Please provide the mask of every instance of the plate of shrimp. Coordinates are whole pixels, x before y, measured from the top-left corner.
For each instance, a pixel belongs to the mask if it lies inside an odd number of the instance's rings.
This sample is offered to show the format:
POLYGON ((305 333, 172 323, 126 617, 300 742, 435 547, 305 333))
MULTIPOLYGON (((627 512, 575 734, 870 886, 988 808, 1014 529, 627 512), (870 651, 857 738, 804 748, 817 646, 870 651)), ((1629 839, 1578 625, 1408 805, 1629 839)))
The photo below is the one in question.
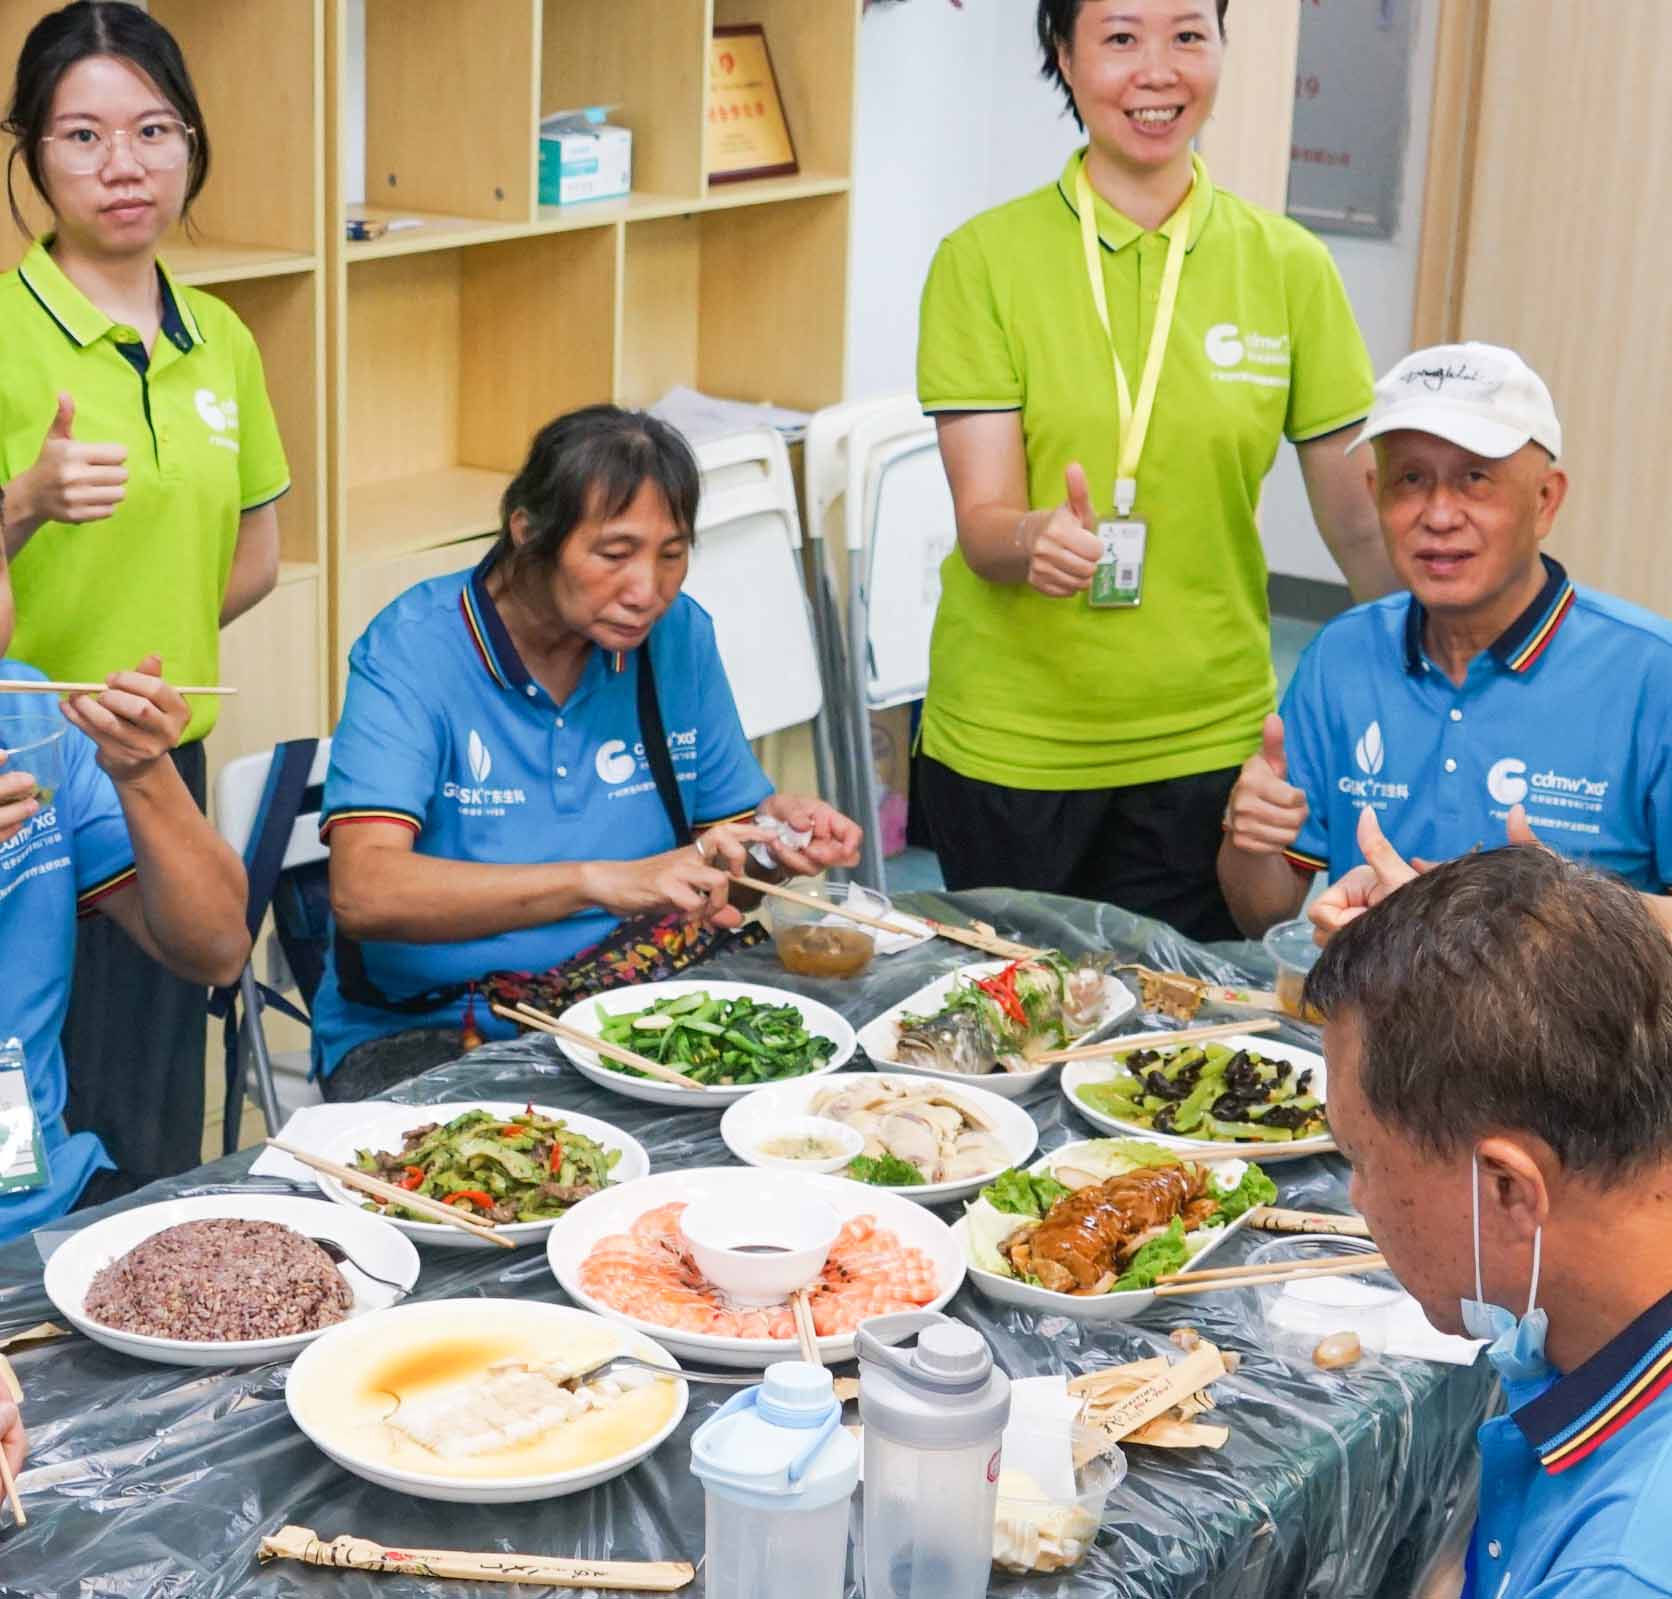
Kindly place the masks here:
MULTIPOLYGON (((547 1241, 548 1261, 560 1285, 574 1302, 652 1336, 670 1350, 699 1362, 754 1368, 798 1354, 795 1324, 789 1301, 765 1306, 736 1305, 701 1275, 685 1245, 679 1221, 686 1206, 703 1199, 758 1195, 763 1173, 753 1168, 725 1167, 665 1173, 595 1195, 555 1223, 547 1241)), ((901 1311, 943 1308, 963 1283, 966 1259, 950 1228, 929 1210, 894 1193, 833 1176, 774 1172, 773 1183, 792 1182, 833 1211, 841 1227, 808 1297, 820 1357, 826 1364, 854 1358, 854 1335, 862 1319, 901 1311)))

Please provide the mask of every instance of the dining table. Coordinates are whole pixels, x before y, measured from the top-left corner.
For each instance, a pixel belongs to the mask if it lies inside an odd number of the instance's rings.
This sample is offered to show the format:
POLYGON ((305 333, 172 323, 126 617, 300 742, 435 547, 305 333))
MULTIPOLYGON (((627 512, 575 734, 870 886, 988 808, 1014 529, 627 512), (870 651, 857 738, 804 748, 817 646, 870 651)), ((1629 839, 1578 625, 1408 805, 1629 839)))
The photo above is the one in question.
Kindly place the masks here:
MULTIPOLYGON (((9 1345, 28 1329, 65 1319, 43 1289, 43 1262, 76 1230, 112 1212, 180 1196, 275 1191, 249 1171, 258 1151, 247 1149, 0 1247, 0 1338, 23 1385, 30 1454, 18 1481, 28 1525, 0 1516, 0 1595, 190 1596, 194 1599, 437 1599, 545 1592, 541 1588, 257 1561, 261 1540, 287 1524, 409 1547, 558 1555, 589 1560, 675 1560, 698 1566, 689 1594, 703 1594, 704 1493, 690 1469, 691 1434, 732 1392, 694 1385, 679 1428, 632 1470, 588 1491, 530 1503, 472 1506, 410 1497, 358 1478, 331 1461, 295 1426, 284 1400, 289 1364, 196 1368, 145 1362, 79 1335, 9 1345)), ((978 1330, 1010 1377, 1085 1373, 1157 1355, 1179 1356, 1170 1333, 1188 1326, 1241 1359, 1214 1387, 1214 1422, 1230 1430, 1222 1449, 1126 1447, 1127 1473, 1108 1500, 1095 1544, 1075 1568, 1052 1575, 992 1575, 992 1594, 1042 1599, 1407 1599, 1472 1492, 1477 1428, 1498 1400, 1486 1361, 1469 1366, 1371 1353, 1346 1369, 1324 1370, 1275 1346, 1246 1291, 1159 1300, 1134 1321, 1106 1322, 992 1302, 966 1281, 946 1311, 978 1330)), ((549 1036, 489 1043, 383 1096, 424 1108, 471 1100, 522 1101, 606 1120, 639 1139, 658 1173, 737 1164, 720 1138, 718 1109, 648 1104, 586 1080, 549 1036)), ((989 927, 1024 944, 1192 975, 1216 984, 1269 987, 1274 973, 1258 943, 1196 945, 1164 925, 1102 904, 1012 890, 900 895, 900 911, 989 927)), ((929 982, 980 957, 938 937, 884 956, 847 981, 791 977, 767 942, 726 952, 682 975, 765 983, 826 1002, 857 1027, 929 982)), ((568 1304, 540 1247, 506 1251, 424 1246, 414 1299, 494 1296, 568 1304)), ((1337 1155, 1271 1165, 1284 1207, 1349 1212, 1348 1169, 1337 1155)), ((1040 1153, 1101 1133, 1062 1095, 1054 1072, 1018 1101, 1038 1125, 1040 1153)), ((861 1594, 862 1488, 853 1501, 846 1596, 861 1594)), ((1285 1016, 1275 1039, 1318 1049, 1318 1030, 1285 1016)), ((1246 1229, 1224 1242, 1215 1264, 1233 1264, 1259 1241, 1246 1229)), ((1125 1033, 1166 1021, 1137 1003, 1115 1026, 1125 1033)), ((1251 1014, 1204 1010, 1202 1021, 1251 1014)), ((861 1051, 846 1070, 872 1069, 861 1051)))

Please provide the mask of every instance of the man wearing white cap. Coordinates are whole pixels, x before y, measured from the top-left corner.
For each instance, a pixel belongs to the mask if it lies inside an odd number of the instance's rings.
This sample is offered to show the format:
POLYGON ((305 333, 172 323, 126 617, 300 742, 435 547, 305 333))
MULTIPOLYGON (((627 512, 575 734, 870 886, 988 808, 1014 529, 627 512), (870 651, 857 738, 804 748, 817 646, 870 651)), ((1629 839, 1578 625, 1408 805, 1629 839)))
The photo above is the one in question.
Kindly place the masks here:
POLYGON ((1313 872, 1340 879, 1386 840, 1406 859, 1443 860, 1482 846, 1541 839, 1559 852, 1616 873, 1653 898, 1664 921, 1672 912, 1664 891, 1672 881, 1672 626, 1644 609, 1575 585, 1541 548, 1566 497, 1561 428, 1546 384, 1510 350, 1474 343, 1425 349, 1405 358, 1377 383, 1371 416, 1349 450, 1375 442, 1369 476, 1391 565, 1408 590, 1346 612, 1324 627, 1303 656, 1280 713, 1267 718, 1261 750, 1246 761, 1230 797, 1218 865, 1221 885, 1238 924, 1252 937, 1300 910, 1313 872))

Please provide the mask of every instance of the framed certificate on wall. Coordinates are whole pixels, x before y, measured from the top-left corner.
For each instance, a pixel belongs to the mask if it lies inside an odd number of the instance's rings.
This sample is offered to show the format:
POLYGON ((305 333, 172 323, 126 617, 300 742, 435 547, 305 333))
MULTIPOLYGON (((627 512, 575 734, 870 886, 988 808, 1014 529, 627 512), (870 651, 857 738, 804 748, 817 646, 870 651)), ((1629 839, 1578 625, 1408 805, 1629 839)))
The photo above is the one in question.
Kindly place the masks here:
POLYGON ((799 169, 792 138, 761 23, 716 26, 711 44, 704 164, 711 184, 796 174, 799 169))

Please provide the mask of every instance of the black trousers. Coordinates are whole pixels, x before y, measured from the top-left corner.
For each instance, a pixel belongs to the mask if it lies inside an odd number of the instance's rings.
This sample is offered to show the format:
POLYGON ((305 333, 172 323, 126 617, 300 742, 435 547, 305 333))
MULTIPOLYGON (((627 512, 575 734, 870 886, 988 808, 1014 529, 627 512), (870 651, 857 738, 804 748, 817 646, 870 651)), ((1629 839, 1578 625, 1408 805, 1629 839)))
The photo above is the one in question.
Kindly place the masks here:
POLYGON ((920 755, 914 775, 922 793, 929 832, 949 891, 1002 886, 1096 900, 1165 921, 1192 940, 1207 941, 1241 938, 1219 888, 1216 866, 1224 811, 1239 768, 1116 788, 1068 792, 1015 789, 966 777, 929 757, 920 755))
MULTIPOLYGON (((116 923, 96 914, 80 923, 70 1003, 62 1035, 68 1075, 67 1123, 71 1131, 92 1131, 101 1138, 123 1177, 142 1183, 187 1170, 201 1163, 205 1103, 206 987, 181 981, 142 952, 116 923)), ((172 758, 200 810, 205 809, 206 763, 201 741, 178 748, 172 758)))
POLYGON ((323 1098, 330 1102, 357 1101, 370 1098, 423 1072, 461 1057, 466 1052, 461 1029, 417 1026, 401 1032, 367 1041, 345 1053, 334 1071, 318 1080, 323 1098))

